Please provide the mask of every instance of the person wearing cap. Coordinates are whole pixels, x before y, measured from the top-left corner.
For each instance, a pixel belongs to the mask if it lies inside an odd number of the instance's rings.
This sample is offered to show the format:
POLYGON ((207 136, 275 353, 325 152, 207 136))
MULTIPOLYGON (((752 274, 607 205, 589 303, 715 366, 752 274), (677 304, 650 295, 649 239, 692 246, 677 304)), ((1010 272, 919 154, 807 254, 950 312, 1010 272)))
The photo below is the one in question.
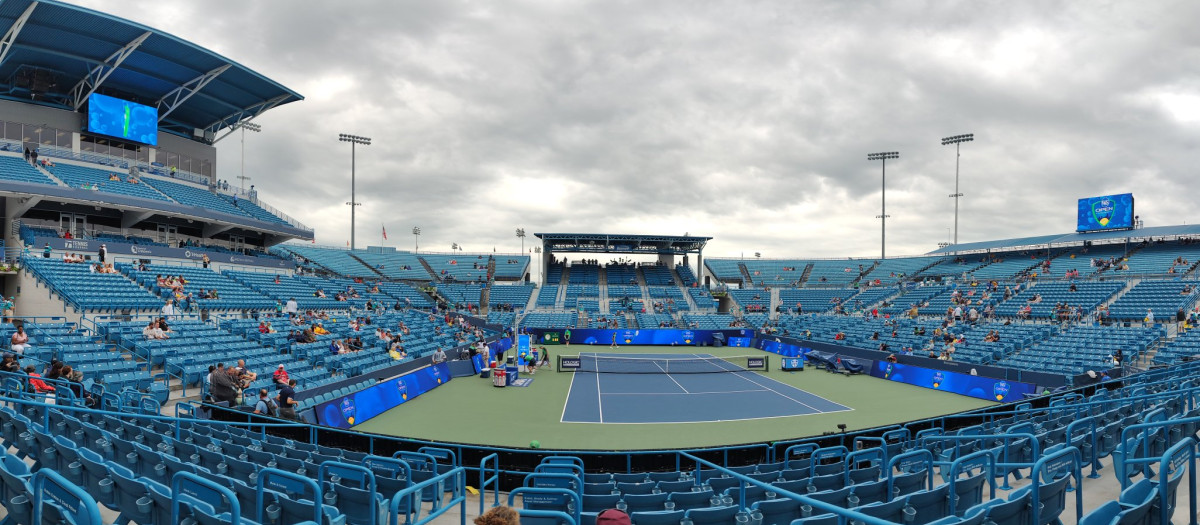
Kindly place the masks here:
POLYGON ((15 355, 11 353, 5 353, 2 360, 0 363, 0 372, 16 373, 20 372, 20 364, 17 360, 15 355))
POLYGON ((284 385, 288 384, 290 378, 288 374, 285 369, 284 364, 279 364, 277 368, 273 374, 273 380, 276 385, 284 385))
POLYGON ((631 525, 631 519, 629 515, 623 511, 614 508, 600 512, 596 518, 596 525, 631 525))
POLYGON ((101 263, 106 263, 106 257, 108 252, 106 244, 101 244, 101 245, 98 251, 98 258, 101 263))

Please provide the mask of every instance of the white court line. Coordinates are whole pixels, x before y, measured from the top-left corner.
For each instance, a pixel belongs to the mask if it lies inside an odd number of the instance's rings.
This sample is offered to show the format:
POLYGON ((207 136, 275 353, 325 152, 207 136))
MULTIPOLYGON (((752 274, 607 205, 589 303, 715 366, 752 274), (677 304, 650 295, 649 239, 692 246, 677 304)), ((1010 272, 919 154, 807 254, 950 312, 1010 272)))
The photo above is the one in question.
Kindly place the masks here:
MULTIPOLYGON (((835 404, 844 408, 844 410, 825 411, 816 409, 816 408, 791 397, 760 383, 749 377, 749 375, 738 374, 738 376, 745 380, 758 386, 762 387, 790 400, 807 407, 820 413, 828 413, 853 410, 853 409, 844 405, 826 400, 825 401, 835 404)), ((790 386, 789 384, 784 386, 790 386)), ((803 392, 807 393, 809 392, 805 391, 803 392)))
POLYGON ((604 423, 603 415, 602 398, 602 392, 600 384, 600 374, 596 372, 596 389, 598 406, 599 416, 600 423, 604 423))
POLYGON ((682 386, 673 376, 664 369, 660 363, 656 362, 655 361, 655 365, 662 370, 665 375, 682 390, 684 394, 691 393, 687 389, 682 386))
MULTIPOLYGON (((560 424, 565 418, 565 412, 570 401, 571 394, 574 386, 574 380, 576 377, 573 373, 568 391, 560 417, 560 424)), ((599 394, 599 392, 596 393, 599 394)))
POLYGON ((756 392, 767 392, 770 390, 764 389, 750 389, 748 390, 729 390, 705 392, 626 392, 603 393, 602 395, 686 395, 715 394, 743 393, 756 392))

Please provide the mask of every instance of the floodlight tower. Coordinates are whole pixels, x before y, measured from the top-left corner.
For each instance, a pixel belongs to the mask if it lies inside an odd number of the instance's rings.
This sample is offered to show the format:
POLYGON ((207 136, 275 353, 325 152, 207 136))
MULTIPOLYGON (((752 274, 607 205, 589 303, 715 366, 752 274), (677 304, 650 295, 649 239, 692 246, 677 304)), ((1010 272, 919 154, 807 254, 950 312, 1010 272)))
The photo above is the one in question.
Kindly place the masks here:
POLYGON ((869 161, 880 160, 882 164, 881 191, 881 214, 876 217, 881 219, 881 259, 886 259, 886 219, 888 216, 886 213, 886 160, 899 158, 899 152, 880 152, 866 155, 869 161))
POLYGON ((412 233, 414 236, 414 253, 419 251, 419 237, 421 233, 421 230, 419 226, 414 226, 412 229, 412 233))
POLYGON ((526 236, 526 232, 524 228, 516 228, 516 237, 520 238, 521 242, 521 253, 523 254, 525 253, 524 246, 524 241, 526 236))
POLYGON ((954 144, 956 147, 955 193, 948 196, 955 199, 955 208, 954 231, 953 244, 958 245, 958 230, 959 200, 963 195, 959 190, 959 167, 960 147, 961 143, 973 141, 973 134, 964 134, 942 138, 942 145, 954 144))
POLYGON ((352 143, 352 159, 351 186, 352 196, 351 201, 346 203, 351 207, 351 239, 350 246, 352 252, 355 248, 355 207, 362 205, 355 200, 355 159, 356 145, 371 145, 371 139, 367 137, 347 134, 339 134, 339 141, 352 143))
POLYGON ((243 193, 245 188, 245 181, 251 179, 251 177, 245 176, 244 166, 245 152, 245 131, 261 132, 263 128, 259 124, 251 122, 244 122, 239 126, 241 129, 241 174, 237 177, 241 183, 240 187, 243 193))

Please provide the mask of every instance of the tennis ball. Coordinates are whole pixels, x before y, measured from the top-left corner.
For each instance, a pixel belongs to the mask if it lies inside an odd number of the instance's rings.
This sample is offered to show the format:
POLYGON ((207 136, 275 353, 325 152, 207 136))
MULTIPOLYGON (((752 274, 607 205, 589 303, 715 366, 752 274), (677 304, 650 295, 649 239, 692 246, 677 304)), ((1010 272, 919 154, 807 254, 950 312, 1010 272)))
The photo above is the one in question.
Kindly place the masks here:
POLYGON ((537 440, 532 440, 530 443, 530 447, 535 449, 540 448, 540 442, 537 440))

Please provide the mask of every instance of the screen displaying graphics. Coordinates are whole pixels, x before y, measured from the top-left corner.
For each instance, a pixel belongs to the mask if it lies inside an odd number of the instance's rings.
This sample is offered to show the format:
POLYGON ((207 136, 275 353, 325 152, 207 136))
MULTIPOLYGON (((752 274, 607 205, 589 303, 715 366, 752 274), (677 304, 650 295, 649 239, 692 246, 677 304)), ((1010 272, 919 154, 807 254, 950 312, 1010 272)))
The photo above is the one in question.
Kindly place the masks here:
POLYGON ((91 94, 88 100, 87 131, 149 145, 157 145, 157 132, 158 112, 156 108, 116 98, 98 94, 91 94))
POLYGON ((316 406, 316 413, 320 424, 340 428, 348 428, 366 421, 408 401, 443 384, 452 378, 447 364, 443 363, 422 368, 362 390, 332 400, 316 406))
MULTIPOLYGON (((560 341, 565 343, 569 340, 570 344, 603 345, 647 345, 685 346, 712 345, 714 341, 713 334, 718 331, 704 330, 657 329, 622 329, 618 330, 600 329, 574 329, 569 331, 570 337, 567 337, 568 331, 563 332, 532 329, 531 331, 537 335, 537 341, 543 344, 552 344, 560 341)), ((727 339, 735 337, 748 337, 752 335, 753 330, 719 330, 727 339)))
POLYGON ((878 378, 939 390, 1002 403, 1023 400, 1026 394, 1033 394, 1036 390, 1036 385, 1025 383, 984 377, 882 361, 875 361, 870 374, 878 378))
POLYGON ((758 340, 758 349, 788 357, 801 357, 808 353, 811 349, 806 347, 802 347, 778 341, 763 339, 758 340))
POLYGON ((1077 232, 1120 229, 1130 229, 1134 227, 1134 199, 1131 193, 1086 198, 1078 200, 1078 209, 1077 232))

